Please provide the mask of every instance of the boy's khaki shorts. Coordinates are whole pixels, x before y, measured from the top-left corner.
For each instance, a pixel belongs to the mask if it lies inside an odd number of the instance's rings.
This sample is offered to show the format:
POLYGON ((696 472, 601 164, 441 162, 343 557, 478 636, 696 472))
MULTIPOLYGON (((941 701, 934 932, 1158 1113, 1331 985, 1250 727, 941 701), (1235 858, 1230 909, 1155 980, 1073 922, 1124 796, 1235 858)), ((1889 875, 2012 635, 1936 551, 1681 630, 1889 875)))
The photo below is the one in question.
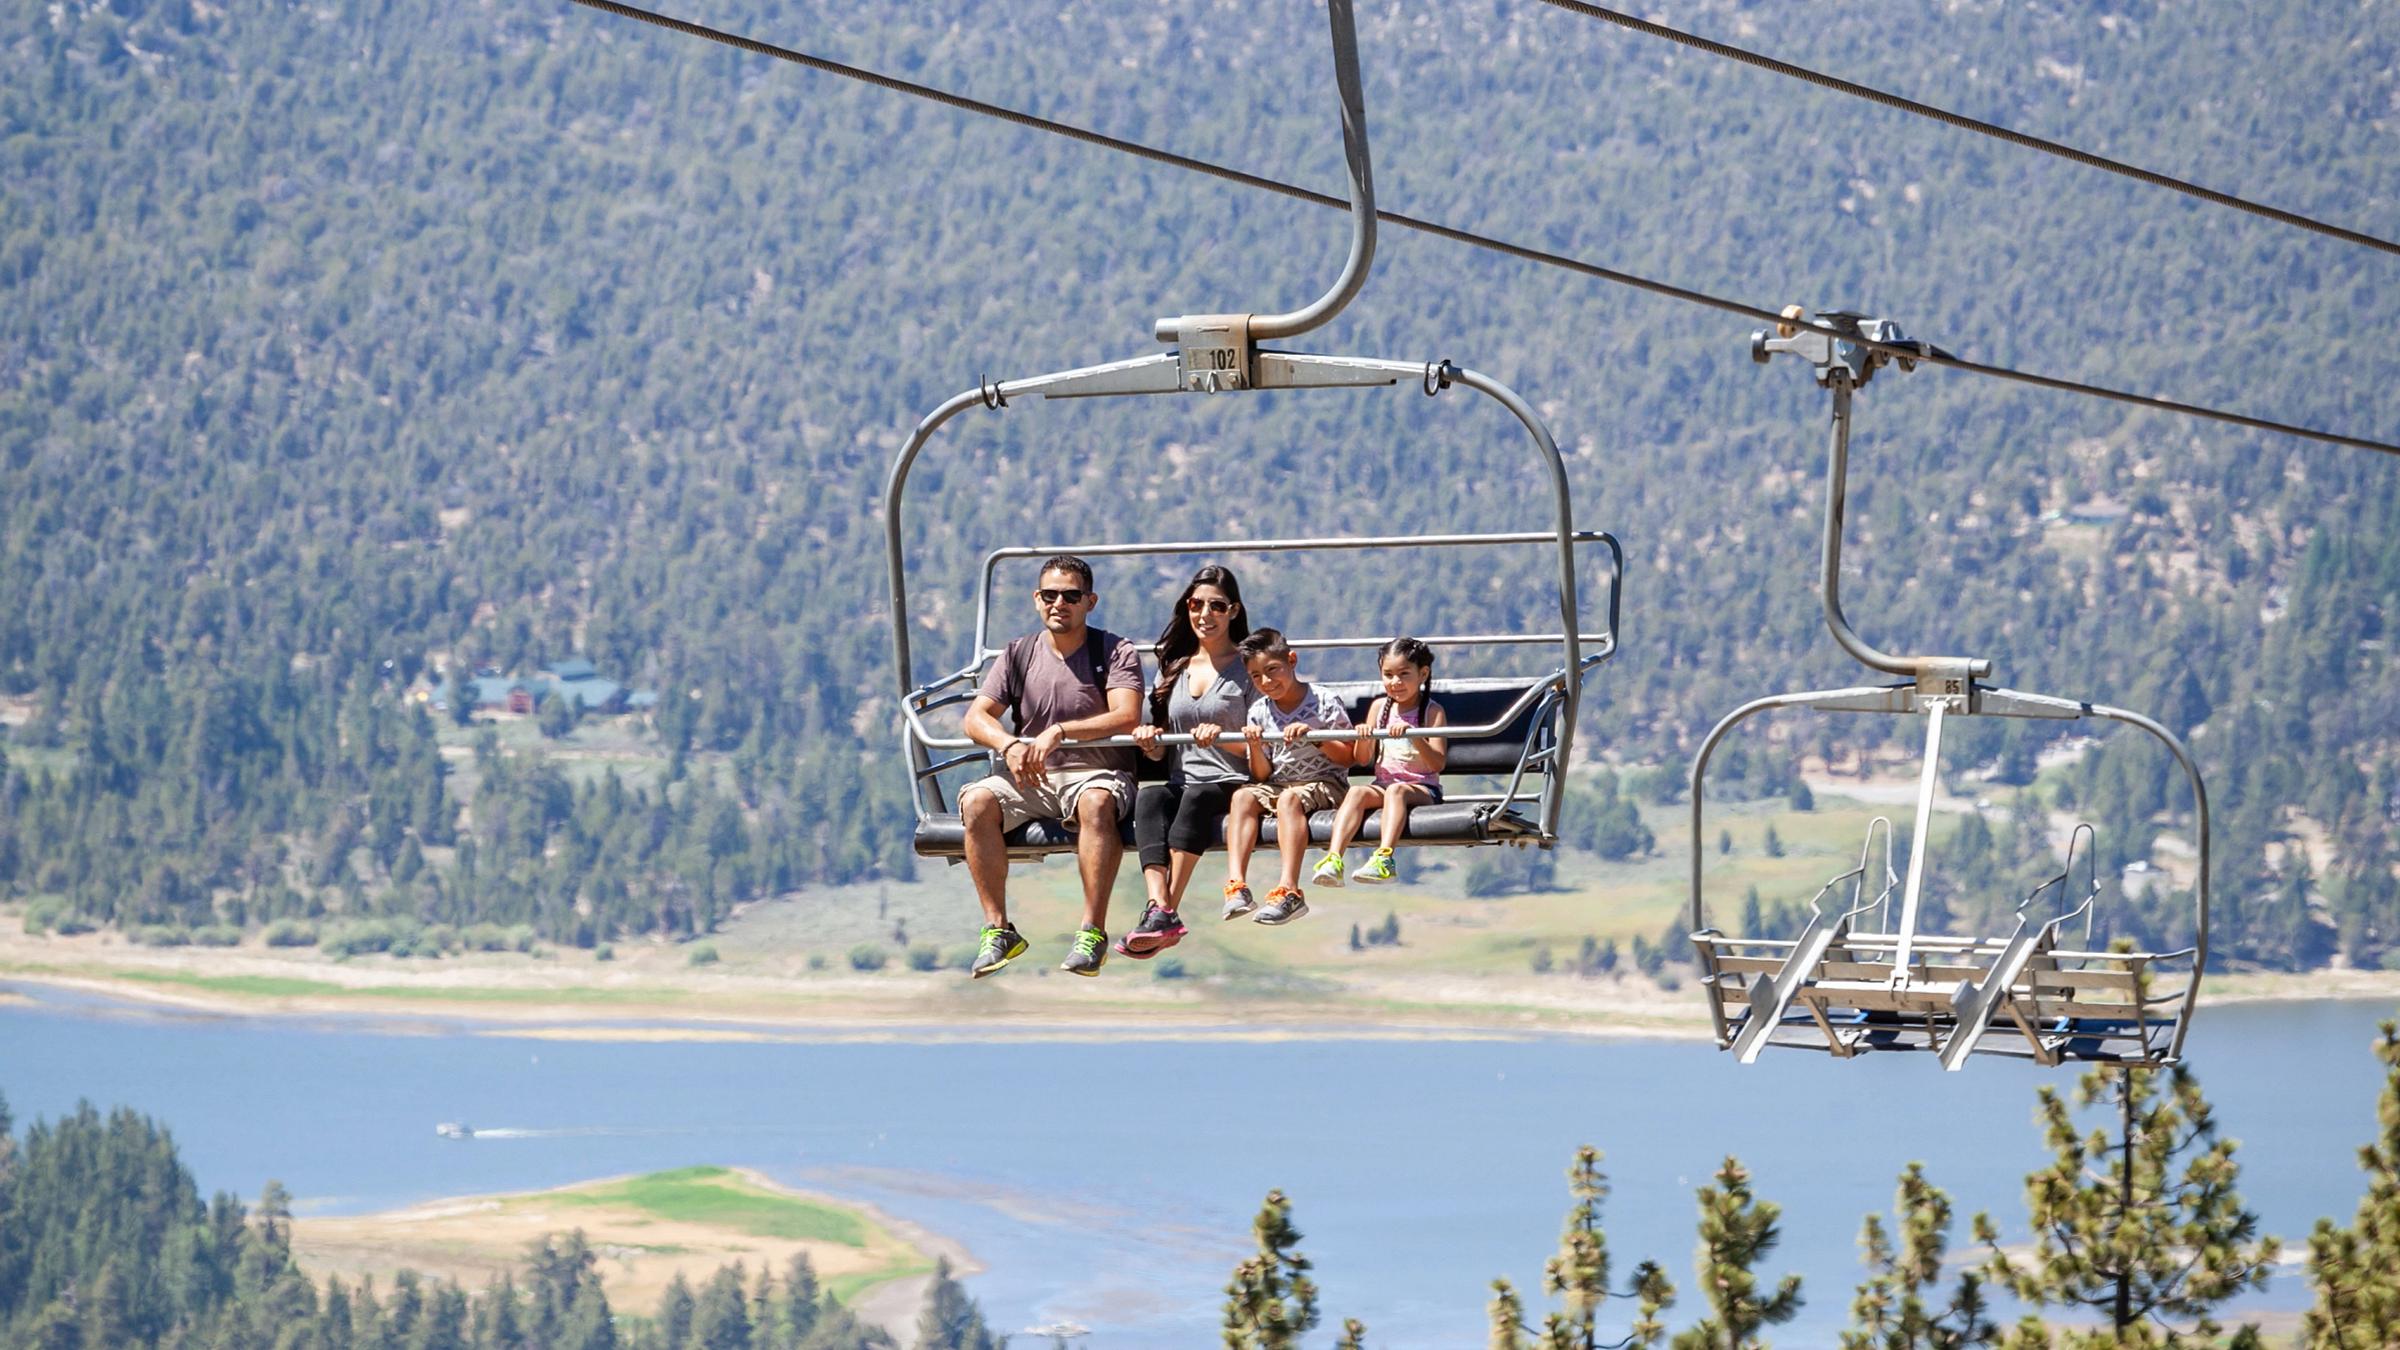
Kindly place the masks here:
POLYGON ((1097 768, 1050 773, 1041 784, 1020 784, 1007 774, 991 775, 964 786, 960 794, 980 789, 990 792, 1000 803, 1003 833, 1033 819, 1052 819, 1073 826, 1077 800, 1085 790, 1103 790, 1115 798, 1120 820, 1129 818, 1134 791, 1133 775, 1125 770, 1097 768))
POLYGON ((1281 798, 1287 793, 1298 793, 1303 809, 1309 813, 1337 808, 1344 792, 1341 786, 1325 780, 1313 780, 1295 784, 1252 783, 1243 786, 1236 794, 1251 797, 1269 814, 1276 812, 1281 798))

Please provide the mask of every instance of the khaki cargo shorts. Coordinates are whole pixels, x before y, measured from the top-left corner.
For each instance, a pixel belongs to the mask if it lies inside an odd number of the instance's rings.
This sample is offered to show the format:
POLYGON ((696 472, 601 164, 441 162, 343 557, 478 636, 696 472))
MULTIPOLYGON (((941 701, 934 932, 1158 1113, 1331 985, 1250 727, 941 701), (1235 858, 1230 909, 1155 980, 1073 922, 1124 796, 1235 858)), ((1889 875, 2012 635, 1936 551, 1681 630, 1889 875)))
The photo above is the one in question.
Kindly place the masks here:
POLYGON ((1130 817, 1135 786, 1132 773, 1118 769, 1096 768, 1049 773, 1042 783, 1022 785, 1005 773, 988 776, 967 785, 960 792, 962 807, 965 793, 979 789, 990 792, 999 802, 1002 814, 1001 829, 1005 832, 1034 819, 1051 819, 1074 825, 1076 801, 1085 790, 1096 789, 1106 791, 1115 799, 1120 820, 1130 817))
POLYGON ((1237 795, 1251 797, 1267 814, 1277 812, 1279 800, 1288 792, 1298 794, 1303 810, 1308 813, 1333 809, 1340 805, 1344 787, 1323 779, 1295 784, 1250 783, 1240 788, 1237 795))

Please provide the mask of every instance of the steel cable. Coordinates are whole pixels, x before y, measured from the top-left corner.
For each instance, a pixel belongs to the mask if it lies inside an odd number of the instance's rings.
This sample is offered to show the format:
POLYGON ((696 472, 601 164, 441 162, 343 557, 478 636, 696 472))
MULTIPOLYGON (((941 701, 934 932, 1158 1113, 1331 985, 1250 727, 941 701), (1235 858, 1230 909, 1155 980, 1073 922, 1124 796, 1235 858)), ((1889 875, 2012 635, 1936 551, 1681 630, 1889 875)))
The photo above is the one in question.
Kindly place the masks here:
MULTIPOLYGON (((2400 444, 2301 426, 2195 404, 1997 366, 1924 350, 1912 344, 1883 344, 1804 319, 1786 318, 1782 312, 1380 208, 1376 219, 1388 224, 1771 325, 1784 324, 1823 333, 1853 344, 1915 361, 2023 384, 2346 447, 2400 455, 2400 444)), ((1347 213, 1351 204, 1329 194, 790 49, 611 0, 571 0, 580 5, 964 111, 1347 213)))
POLYGON ((1582 0, 1542 0, 1553 7, 1896 110, 2247 213, 2400 257, 2400 244, 2256 202, 2161 173, 1923 103, 1731 45, 1707 39, 1582 0))

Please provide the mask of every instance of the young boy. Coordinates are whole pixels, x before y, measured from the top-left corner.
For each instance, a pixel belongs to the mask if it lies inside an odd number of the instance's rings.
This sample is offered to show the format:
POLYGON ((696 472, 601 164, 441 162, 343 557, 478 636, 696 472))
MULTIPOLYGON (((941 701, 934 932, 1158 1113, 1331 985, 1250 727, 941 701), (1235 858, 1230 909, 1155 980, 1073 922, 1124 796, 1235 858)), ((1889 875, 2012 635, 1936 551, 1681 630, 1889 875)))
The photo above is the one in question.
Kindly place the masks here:
POLYGON ((1228 815, 1227 838, 1229 866, 1222 919, 1230 920, 1257 909, 1256 922, 1277 926, 1305 915, 1308 906, 1298 882, 1309 840, 1309 814, 1335 808, 1341 800, 1357 746, 1343 741, 1312 743, 1300 739, 1310 731, 1345 730, 1353 725, 1341 701, 1299 679, 1294 653, 1279 630, 1262 627, 1235 646, 1261 696, 1248 709, 1244 731, 1251 782, 1235 792, 1228 815), (1281 883, 1270 890, 1265 907, 1260 909, 1243 877, 1269 810, 1277 814, 1281 883))

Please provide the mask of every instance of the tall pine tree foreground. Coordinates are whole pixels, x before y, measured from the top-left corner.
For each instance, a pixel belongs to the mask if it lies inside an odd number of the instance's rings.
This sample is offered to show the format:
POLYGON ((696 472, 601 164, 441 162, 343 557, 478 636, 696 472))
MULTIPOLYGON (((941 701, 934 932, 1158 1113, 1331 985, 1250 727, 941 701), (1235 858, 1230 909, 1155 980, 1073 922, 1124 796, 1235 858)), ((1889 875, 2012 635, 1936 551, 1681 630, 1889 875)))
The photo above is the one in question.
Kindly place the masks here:
POLYGON ((2303 1322, 2308 1346, 2352 1350, 2400 1345, 2400 1022, 2382 1022, 2375 1052, 2387 1072, 2379 1104, 2377 1141, 2361 1150, 2359 1163, 2368 1175, 2368 1185, 2351 1228, 2335 1228, 2330 1219, 2320 1220, 2310 1239, 2310 1267, 2318 1298, 2303 1322))
POLYGON ((1753 1350, 1766 1344, 1757 1334, 1762 1329, 1789 1321, 1802 1307, 1800 1276, 1786 1275, 1771 1295, 1761 1296, 1755 1268, 1779 1243, 1780 1206, 1754 1198, 1748 1173, 1738 1159, 1728 1156, 1714 1177, 1715 1185, 1699 1188, 1700 1242, 1697 1256, 1699 1285, 1712 1314, 1672 1339, 1673 1350, 1753 1350))
MULTIPOLYGON (((2030 1312, 2007 1339, 2011 1347, 2141 1347, 2214 1343, 2223 1333, 2212 1312, 2244 1290, 2264 1286, 2280 1247, 2274 1238, 2258 1236, 2258 1218, 2239 1200, 2234 1141, 2217 1139, 2211 1108, 2188 1069, 2100 1066, 2085 1074, 2075 1091, 2076 1106, 2105 1117, 2088 1134, 2079 1130, 2073 1111, 2054 1088, 2039 1089, 2037 1111, 2055 1160, 2026 1179, 2033 1243, 2028 1251, 2006 1251, 1988 1215, 1975 1217, 1975 1238, 1993 1253, 1985 1269, 1994 1283, 2037 1310, 2054 1307, 2102 1319, 2102 1330, 2048 1329, 2030 1312)), ((2243 1327, 2232 1343, 2256 1344, 2256 1328, 2243 1327)))
POLYGON ((1222 1341, 1228 1350, 1288 1350, 1319 1322, 1316 1286, 1308 1274, 1312 1263, 1297 1249, 1302 1235, 1291 1220, 1290 1203, 1280 1190, 1269 1191, 1252 1227, 1258 1252, 1238 1265, 1227 1288, 1222 1341))
POLYGON ((1965 1271, 1938 1310, 1928 1297, 1939 1298, 1953 1212, 1948 1195, 1926 1179, 1920 1165, 1912 1162, 1901 1174, 1895 1203, 1899 1234, 1896 1248, 1879 1215, 1869 1214, 1864 1221, 1860 1240, 1870 1277, 1860 1287, 1852 1305, 1853 1327, 1842 1335, 1843 1350, 1951 1350, 1991 1344, 1998 1328, 1988 1319, 1981 1274, 1965 1271))
POLYGON ((1674 1288, 1656 1262, 1644 1261, 1637 1267, 1629 1288, 1621 1293, 1609 1289, 1610 1259, 1599 1215, 1609 1190, 1597 1147, 1580 1146, 1567 1172, 1572 1200, 1557 1251, 1545 1264, 1544 1290, 1562 1300, 1563 1310, 1549 1314, 1540 1332, 1527 1342, 1521 1301, 1506 1279, 1494 1281, 1496 1297, 1491 1307, 1491 1346, 1496 1350, 1516 1350, 1529 1345, 1536 1350, 1597 1350, 1601 1347, 1651 1347, 1665 1334, 1659 1314, 1674 1301, 1674 1288), (1609 1299, 1638 1299, 1633 1325, 1625 1335, 1602 1342, 1599 1330, 1600 1312, 1609 1299))

